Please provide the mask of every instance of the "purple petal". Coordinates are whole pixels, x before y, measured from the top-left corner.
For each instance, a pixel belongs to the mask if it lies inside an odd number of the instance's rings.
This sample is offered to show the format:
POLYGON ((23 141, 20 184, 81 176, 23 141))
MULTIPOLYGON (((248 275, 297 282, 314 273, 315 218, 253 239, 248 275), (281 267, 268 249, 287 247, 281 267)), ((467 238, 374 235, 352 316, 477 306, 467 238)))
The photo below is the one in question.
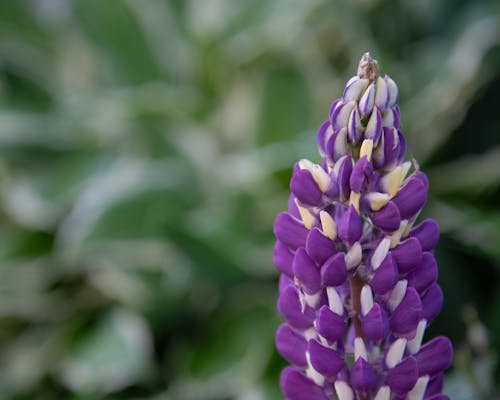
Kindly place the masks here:
POLYGON ((400 129, 400 110, 399 106, 395 105, 392 110, 393 110, 394 120, 394 128, 396 129, 400 129))
POLYGON ((326 144, 329 138, 328 136, 332 129, 329 119, 328 121, 323 122, 320 127, 318 131, 317 136, 318 149, 321 156, 324 157, 326 154, 326 144))
POLYGON ((344 319, 330 309, 328 306, 324 305, 320 309, 318 313, 317 324, 317 330, 319 334, 330 342, 334 342, 342 338, 344 334, 346 329, 346 325, 344 319))
POLYGON ((388 371, 385 380, 386 384, 390 387, 392 391, 399 395, 406 395, 414 386, 418 378, 418 366, 417 362, 415 358, 410 356, 406 358, 393 368, 388 371))
POLYGON ((368 339, 372 340, 377 342, 385 338, 389 330, 389 324, 385 313, 378 303, 375 303, 371 309, 364 317, 362 321, 362 329, 368 339))
POLYGON ((309 341, 308 350, 310 357, 311 364, 315 370, 329 379, 335 378, 340 371, 345 365, 344 361, 337 351, 323 346, 319 342, 314 339, 309 341))
POLYGON ((286 324, 281 324, 276 333, 276 346, 278 351, 287 361, 300 367, 306 367, 307 365, 306 355, 305 354, 307 350, 307 342, 303 336, 303 335, 293 330, 286 324))
POLYGON ((436 261, 433 254, 429 252, 424 252, 422 256, 422 260, 420 264, 408 275, 408 281, 409 285, 413 286, 419 293, 423 291, 436 281, 438 274, 438 269, 436 261))
POLYGON ((431 378, 428 383, 426 389, 424 398, 427 398, 437 394, 439 394, 442 392, 444 385, 444 375, 443 373, 439 373, 431 378))
POLYGON ((424 205, 427 197, 427 191, 423 182, 417 177, 413 176, 408 181, 398 192, 392 200, 399 208, 402 219, 409 219, 415 215, 424 205))
POLYGON ((291 285, 285 288, 280 294, 278 301, 278 310, 286 319, 290 325, 298 329, 305 329, 312 326, 315 317, 314 310, 306 306, 303 313, 297 289, 291 285))
POLYGON ((370 282, 370 285, 376 294, 383 294, 387 292, 393 288, 397 282, 399 277, 398 271, 391 254, 389 253, 383 261, 380 266, 376 271, 373 277, 370 282))
POLYGON ((422 310, 422 306, 420 298, 416 290, 412 287, 408 287, 402 300, 390 316, 390 328, 396 333, 402 335, 410 333, 416 328, 421 317, 422 310))
POLYGON ((336 253, 337 253, 335 242, 331 240, 326 236, 317 228, 313 228, 309 233, 306 240, 306 249, 309 256, 315 261, 319 264, 323 264, 326 260, 336 253))
POLYGON ((337 225, 338 229, 338 236, 343 242, 351 245, 360 239, 362 234, 362 222, 360 217, 355 208, 351 205, 348 209, 344 214, 337 225))
POLYGON ((316 264, 313 259, 311 259, 304 248, 300 247, 296 251, 292 266, 294 275, 296 276, 302 285, 306 293, 311 294, 318 292, 321 287, 321 282, 320 269, 316 264))
POLYGON ((385 135, 381 134, 378 145, 373 149, 372 158, 372 162, 375 169, 381 169, 384 165, 385 161, 384 152, 384 136, 385 135))
POLYGON ((330 179, 330 182, 328 187, 324 193, 327 196, 331 199, 337 199, 337 198, 339 194, 339 189, 338 185, 337 180, 332 171, 329 175, 330 179))
POLYGON ((375 89, 373 83, 371 83, 365 91, 360 100, 359 101, 359 109, 362 115, 369 115, 372 111, 374 105, 375 89))
POLYGON ((398 134, 397 130, 390 128, 383 128, 383 135, 384 139, 383 143, 384 155, 384 168, 389 169, 393 168, 397 162, 399 156, 398 141, 398 134))
POLYGON ((321 387, 317 386, 313 381, 297 369, 292 367, 287 367, 282 372, 280 376, 280 387, 287 400, 328 400, 328 398, 321 387))
POLYGON ((453 350, 451 342, 447 337, 439 336, 426 343, 415 356, 418 363, 419 376, 428 375, 433 375, 442 372, 449 367, 453 358, 453 350))
POLYGON ((354 107, 350 114, 348 123, 347 128, 348 137, 350 141, 356 143, 360 141, 362 137, 363 131, 363 126, 361 122, 361 117, 359 112, 358 107, 354 107))
POLYGON ((301 220, 301 216, 297 206, 296 199, 293 193, 292 192, 289 196, 288 201, 288 213, 299 220, 300 221, 301 220))
POLYGON ((375 145, 378 143, 382 134, 382 118, 381 113, 377 107, 374 107, 371 115, 366 127, 364 135, 365 139, 372 139, 375 145))
POLYGON ((415 237, 420 241, 423 251, 429 251, 433 249, 436 245, 439 239, 439 227, 437 223, 432 219, 426 219, 420 224, 414 228, 410 232, 410 236, 415 237))
POLYGON ((368 181, 372 174, 371 165, 366 156, 364 156, 356 162, 352 171, 349 182, 351 190, 355 192, 359 193, 366 188, 368 181))
POLYGON ((407 147, 407 143, 405 138, 403 134, 398 130, 398 146, 399 150, 398 157, 398 163, 400 163, 404 160, 406 153, 407 147))
POLYGON ((438 315, 441 310, 443 303, 443 293, 440 287, 437 283, 435 283, 429 287, 424 295, 423 295, 421 300, 422 304, 422 318, 425 318, 429 323, 438 315))
POLYGON ((293 176, 290 183, 290 187, 292 192, 301 203, 305 205, 313 206, 317 206, 321 205, 322 201, 322 193, 310 171, 306 169, 303 169, 296 172, 293 176))
POLYGON ((426 397, 425 400, 450 400, 449 396, 448 396, 444 394, 438 394, 431 397, 426 397))
POLYGON ((410 271, 417 266, 421 262, 422 258, 422 251, 419 240, 415 238, 408 238, 391 250, 392 255, 400 273, 406 273, 410 271))
POLYGON ((347 131, 344 127, 342 129, 335 131, 332 136, 328 139, 326 147, 326 151, 328 156, 336 163, 340 158, 346 154, 347 150, 347 131))
POLYGON ((365 393, 375 388, 377 381, 377 375, 371 364, 370 364, 362 358, 360 357, 353 365, 351 369, 350 381, 353 388, 358 391, 365 393))
POLYGON ((366 78, 355 77, 347 83, 343 93, 343 98, 345 102, 352 101, 358 101, 361 94, 366 88, 370 81, 366 78))
POLYGON ((274 225, 274 233, 278 239, 286 245, 293 249, 295 249, 305 244, 309 231, 303 224, 302 222, 288 213, 280 212, 276 218, 274 225))
POLYGON ((292 263, 293 259, 293 255, 289 249, 285 244, 278 240, 275 245, 273 251, 273 261, 278 270, 283 273, 293 278, 292 263))
POLYGON ((335 130, 337 130, 347 126, 351 112, 355 106, 355 102, 351 100, 351 102, 340 104, 334 110, 330 117, 331 124, 335 130))
POLYGON ((279 291, 280 293, 284 291, 285 289, 286 288, 291 285, 293 286, 295 285, 291 277, 288 276, 284 274, 281 274, 279 278, 279 291))
POLYGON ((332 103, 330 107, 329 114, 330 119, 331 121, 332 117, 337 110, 337 109, 342 103, 341 99, 335 99, 332 103))
POLYGON ((378 211, 373 213, 371 217, 373 223, 379 228, 386 232, 390 233, 396 231, 400 226, 401 219, 398 207, 390 200, 383 208, 378 211))
POLYGON ((427 176, 421 171, 420 171, 414 175, 414 177, 421 181, 424 185, 426 191, 428 190, 429 186, 429 184, 427 176))
POLYGON ((344 253, 340 252, 330 257, 322 266, 321 269, 321 281, 323 286, 336 286, 340 285, 344 283, 347 277, 347 269, 345 261, 345 257, 344 253))
POLYGON ((350 193, 350 178, 352 171, 352 160, 350 156, 347 156, 342 162, 341 166, 340 166, 338 175, 337 180, 339 187, 340 192, 341 200, 345 201, 349 199, 350 193))

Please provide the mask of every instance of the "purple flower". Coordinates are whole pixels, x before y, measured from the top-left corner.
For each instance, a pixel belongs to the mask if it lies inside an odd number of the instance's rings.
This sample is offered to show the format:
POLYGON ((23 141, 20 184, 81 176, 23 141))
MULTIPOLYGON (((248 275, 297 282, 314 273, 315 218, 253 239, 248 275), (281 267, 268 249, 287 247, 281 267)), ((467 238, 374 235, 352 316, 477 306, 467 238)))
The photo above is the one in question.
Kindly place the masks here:
POLYGON ((278 311, 287 320, 277 329, 276 342, 278 351, 291 365, 283 370, 280 380, 281 391, 289 400, 330 399, 348 400, 433 399, 447 399, 442 393, 443 373, 451 363, 453 352, 449 339, 441 336, 422 344, 425 330, 442 308, 443 294, 437 282, 438 269, 433 250, 439 238, 439 228, 435 221, 428 219, 416 225, 416 220, 427 198, 428 182, 424 174, 410 161, 405 161, 406 141, 400 130, 400 112, 397 105, 398 89, 391 77, 378 75, 377 63, 366 53, 361 59, 357 75, 349 80, 341 97, 332 103, 328 120, 322 124, 317 135, 319 152, 322 158, 319 165, 303 159, 295 165, 290 187, 289 211, 278 214, 273 228, 277 239, 272 259, 281 273, 278 311))

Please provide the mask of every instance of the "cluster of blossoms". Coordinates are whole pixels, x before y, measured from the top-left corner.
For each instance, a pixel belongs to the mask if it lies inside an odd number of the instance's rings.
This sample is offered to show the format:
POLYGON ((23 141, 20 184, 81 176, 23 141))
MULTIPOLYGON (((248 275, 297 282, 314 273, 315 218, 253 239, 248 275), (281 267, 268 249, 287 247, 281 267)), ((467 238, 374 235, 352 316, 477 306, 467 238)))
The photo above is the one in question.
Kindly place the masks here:
POLYGON ((442 308, 443 294, 437 282, 438 269, 433 251, 439 237, 439 229, 435 221, 428 219, 415 226, 415 221, 427 198, 428 180, 413 161, 405 161, 406 141, 400 130, 400 113, 397 104, 398 89, 392 78, 379 76, 376 62, 366 53, 361 60, 357 75, 347 82, 342 98, 333 101, 328 119, 318 131, 318 146, 322 161, 319 165, 303 159, 294 166, 288 212, 279 213, 273 227, 277 240, 274 250, 274 263, 281 273, 278 309, 287 321, 277 329, 276 342, 278 351, 291 364, 282 371, 280 385, 286 398, 292 400, 385 400, 394 399, 423 400, 444 400, 449 398, 442 393, 444 371, 451 363, 453 351, 449 338, 439 336, 422 345, 425 330, 442 308))

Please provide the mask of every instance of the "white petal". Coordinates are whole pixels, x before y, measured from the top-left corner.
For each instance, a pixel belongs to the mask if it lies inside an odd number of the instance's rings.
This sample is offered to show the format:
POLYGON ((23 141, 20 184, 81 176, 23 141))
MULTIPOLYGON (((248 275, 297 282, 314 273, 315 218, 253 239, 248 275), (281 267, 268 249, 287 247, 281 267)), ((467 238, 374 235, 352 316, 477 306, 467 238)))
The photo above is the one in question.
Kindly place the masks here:
POLYGON ((331 310, 339 315, 343 315, 344 310, 343 303, 337 291, 334 287, 327 287, 326 292, 327 290, 327 295, 329 306, 331 310))
POLYGON ((407 340, 404 338, 400 338, 393 342, 387 353, 386 358, 386 364, 390 369, 395 367, 402 359, 405 349, 407 340))

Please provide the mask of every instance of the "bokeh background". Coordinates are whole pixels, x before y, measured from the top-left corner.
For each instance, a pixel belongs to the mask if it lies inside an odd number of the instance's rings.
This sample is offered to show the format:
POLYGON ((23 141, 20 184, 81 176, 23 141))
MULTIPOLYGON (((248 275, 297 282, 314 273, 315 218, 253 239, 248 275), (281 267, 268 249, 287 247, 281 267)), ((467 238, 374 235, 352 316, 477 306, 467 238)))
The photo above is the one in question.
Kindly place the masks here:
POLYGON ((301 157, 317 160, 315 132, 328 113, 330 102, 340 95, 344 82, 354 74, 361 54, 369 49, 399 85, 403 127, 411 153, 430 177, 431 190, 424 217, 436 217, 442 228, 442 238, 436 251, 445 298, 444 310, 427 333, 450 335, 457 353, 445 389, 454 400, 493 399, 499 385, 500 319, 500 3, 496 0, 349 0, 5 0, 0 2, 0 399, 82 399, 260 400, 281 399, 277 379, 284 362, 274 350, 274 332, 280 320, 276 312, 277 274, 271 261, 273 219, 285 207, 292 164, 301 157))

